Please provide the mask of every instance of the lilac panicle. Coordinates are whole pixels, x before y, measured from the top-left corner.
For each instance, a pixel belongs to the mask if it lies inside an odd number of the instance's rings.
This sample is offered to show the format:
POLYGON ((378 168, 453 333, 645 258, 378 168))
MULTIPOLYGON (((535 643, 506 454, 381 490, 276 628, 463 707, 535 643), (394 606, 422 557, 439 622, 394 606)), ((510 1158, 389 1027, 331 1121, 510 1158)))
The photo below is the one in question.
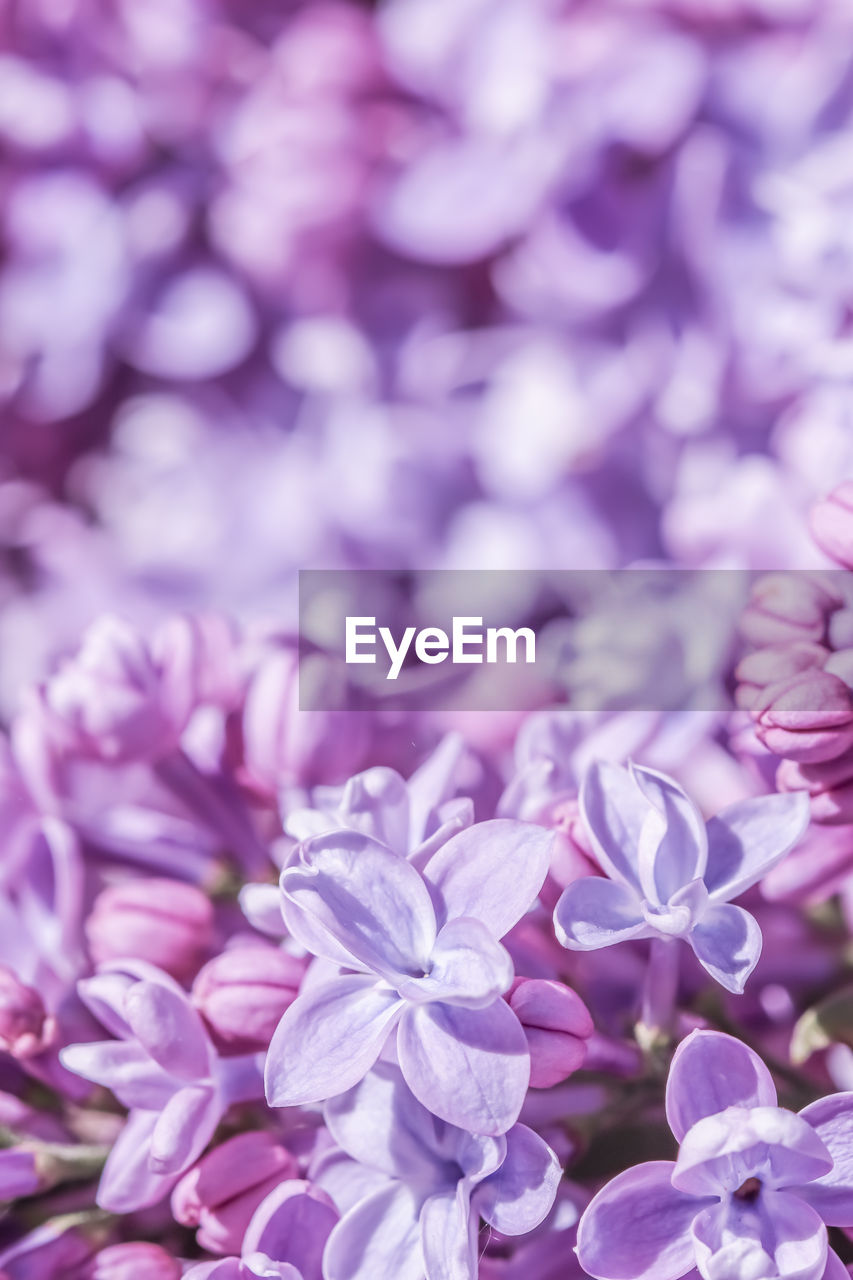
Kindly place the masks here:
POLYGON ((591 950, 636 938, 681 938, 688 941, 701 964, 726 989, 740 994, 759 957, 762 937, 753 916, 730 901, 761 879, 803 835, 809 820, 808 800, 802 793, 762 796, 738 802, 706 822, 681 788, 670 778, 643 767, 595 764, 587 771, 581 791, 581 807, 595 853, 607 877, 586 877, 567 886, 554 912, 554 922, 561 943, 572 950, 591 950))

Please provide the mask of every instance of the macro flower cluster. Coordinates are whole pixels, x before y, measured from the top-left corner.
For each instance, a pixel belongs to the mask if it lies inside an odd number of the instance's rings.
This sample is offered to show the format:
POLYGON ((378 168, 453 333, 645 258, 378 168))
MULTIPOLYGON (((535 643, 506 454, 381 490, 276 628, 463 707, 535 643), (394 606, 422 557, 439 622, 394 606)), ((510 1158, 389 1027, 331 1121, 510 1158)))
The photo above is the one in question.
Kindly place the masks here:
POLYGON ((853 3, 840 0, 0 0, 0 1280, 843 1280, 853 1269, 853 3), (309 706, 300 679, 305 651, 297 576, 303 569, 390 570, 360 613, 417 611, 429 593, 418 571, 491 570, 497 623, 551 627, 561 570, 577 570, 555 686, 483 711, 452 701, 309 706), (587 571, 613 571, 613 588, 583 596, 587 571))

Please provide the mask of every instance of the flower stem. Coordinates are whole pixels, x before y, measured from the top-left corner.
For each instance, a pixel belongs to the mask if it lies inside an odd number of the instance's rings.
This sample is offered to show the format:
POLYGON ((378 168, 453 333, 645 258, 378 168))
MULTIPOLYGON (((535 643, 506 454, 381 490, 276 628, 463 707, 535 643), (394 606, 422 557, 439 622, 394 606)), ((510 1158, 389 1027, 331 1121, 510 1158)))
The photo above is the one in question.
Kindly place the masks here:
POLYGON ((679 977, 679 964, 678 939, 657 937, 651 940, 648 966, 643 987, 640 1017, 636 1030, 638 1042, 645 1049, 670 1040, 673 1034, 676 1015, 679 977))

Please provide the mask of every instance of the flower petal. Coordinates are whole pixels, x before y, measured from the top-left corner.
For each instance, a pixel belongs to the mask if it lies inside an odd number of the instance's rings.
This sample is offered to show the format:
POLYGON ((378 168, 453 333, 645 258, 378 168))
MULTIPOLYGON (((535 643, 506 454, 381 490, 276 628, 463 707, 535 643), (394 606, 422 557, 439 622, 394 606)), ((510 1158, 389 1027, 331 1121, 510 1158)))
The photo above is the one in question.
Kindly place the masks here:
POLYGON ((552 1208, 562 1174, 562 1169, 556 1155, 540 1136, 523 1124, 517 1124, 506 1134, 507 1154, 501 1166, 480 1184, 474 1194, 474 1204, 481 1216, 504 1235, 518 1235, 530 1231, 542 1222, 552 1208))
POLYGON ((689 941, 698 960, 710 975, 726 989, 735 994, 741 994, 760 957, 762 945, 761 930, 754 918, 742 908, 729 904, 719 904, 710 907, 690 932, 689 941))
POLYGON ((555 932, 562 945, 572 950, 594 950, 631 939, 648 936, 652 932, 645 921, 640 902, 633 888, 617 880, 610 880, 597 876, 587 876, 570 884, 563 892, 554 911, 555 932))
POLYGON ((421 1243, 427 1280, 477 1280, 477 1217, 471 1210, 469 1190, 464 1181, 460 1181, 455 1188, 430 1197, 424 1204, 420 1214, 421 1243))
POLYGON ((60 1051, 60 1062, 70 1071, 109 1089, 124 1106, 157 1111, 166 1104, 175 1091, 175 1081, 155 1063, 145 1051, 134 1042, 118 1041, 106 1041, 94 1043, 70 1045, 60 1051))
POLYGON ((826 1268, 828 1249, 826 1227, 813 1209, 795 1196, 784 1192, 763 1189, 755 1203, 733 1197, 707 1208, 697 1216, 693 1228, 696 1260, 702 1276, 779 1276, 789 1280, 822 1280, 826 1268))
POLYGON ((211 1049, 200 1015, 185 995, 158 983, 147 981, 134 983, 125 996, 124 1009, 130 1029, 157 1064, 170 1074, 184 1080, 195 1080, 208 1076, 211 1069, 211 1049))
POLYGON ((324 1111, 326 1122, 332 1136, 344 1151, 355 1160, 405 1181, 423 1183, 433 1176, 442 1155, 437 1141, 439 1128, 434 1116, 414 1098, 395 1063, 378 1062, 354 1088, 327 1101, 324 1111))
POLYGON ((596 858, 602 868, 609 876, 630 886, 642 897, 638 871, 638 856, 642 829, 651 809, 650 804, 626 768, 606 761, 598 761, 589 766, 585 774, 579 796, 581 814, 588 829, 596 858))
POLYGON ((497 939, 503 937, 534 904, 548 872, 553 833, 535 825, 507 819, 491 819, 459 832, 439 848, 426 865, 423 875, 435 891, 439 923, 461 916, 479 919, 497 939))
POLYGON ((811 1205, 829 1226, 853 1227, 853 1092, 843 1092, 825 1097, 803 1109, 799 1115, 811 1125, 828 1150, 834 1162, 832 1170, 798 1189, 797 1194, 811 1205))
POLYGON ((731 1107, 720 1113, 704 1117, 691 1127, 683 1138, 671 1182, 677 1189, 697 1196, 733 1193, 751 1177, 759 1176, 762 1184, 776 1189, 795 1186, 826 1174, 832 1167, 832 1157, 815 1131, 803 1117, 772 1105, 748 1108, 731 1107))
POLYGON ((162 1174, 152 1169, 149 1158, 154 1129, 159 1117, 159 1112, 138 1110, 131 1112, 124 1127, 114 1144, 103 1170, 97 1196, 97 1205, 111 1213, 124 1214, 153 1205, 165 1198, 177 1182, 178 1174, 162 1174))
POLYGON ((363 1076, 376 1060, 403 1005, 396 993, 364 975, 347 975, 302 993, 286 1011, 273 1036, 266 1059, 265 1082, 267 1102, 272 1106, 287 1106, 322 1101, 348 1089, 363 1076))
POLYGON ((469 1009, 441 1004, 408 1007, 401 1020, 397 1040, 398 1061, 408 1086, 425 1107, 435 1115, 474 1134, 501 1135, 517 1120, 529 1080, 530 1064, 526 1038, 518 1018, 501 998, 484 1009, 469 1009))
POLYGON ((632 765, 629 770, 641 792, 649 802, 653 817, 644 822, 638 864, 639 874, 649 899, 663 905, 680 889, 703 876, 707 862, 708 844, 704 819, 699 811, 680 786, 672 779, 654 770, 632 765), (653 842, 648 844, 652 828, 656 828, 653 842), (648 857, 643 857, 644 849, 648 849, 648 857))
POLYGON ((636 1166, 618 1175, 595 1196, 583 1214, 578 1229, 578 1256, 583 1269, 598 1280, 678 1280, 694 1267, 694 1248, 690 1230, 693 1220, 706 1202, 684 1194, 672 1187, 670 1179, 675 1166, 670 1162, 652 1162, 636 1166))
POLYGON ((412 1191, 401 1183, 394 1182, 365 1198, 345 1215, 334 1228, 329 1238, 324 1255, 323 1264, 325 1280, 375 1280, 379 1277, 392 1277, 396 1280, 423 1280, 424 1268, 418 1219, 419 1205, 412 1191))
POLYGON ((514 975, 513 962, 508 952, 478 919, 458 917, 445 924, 439 933, 430 959, 430 972, 425 977, 409 980, 397 986, 400 996, 417 1003, 437 1000, 472 1008, 485 1007, 511 986, 514 975))
POLYGON ((808 827, 810 812, 808 795, 803 791, 784 794, 773 794, 745 800, 727 808, 710 820, 707 826, 709 849, 705 881, 711 896, 718 901, 727 901, 737 896, 760 879, 785 856, 803 835, 808 827))
POLYGON ((389 978, 425 969, 436 935, 435 915, 427 886, 417 871, 391 850, 359 832, 340 831, 312 839, 302 846, 300 861, 283 870, 281 884, 284 895, 300 909, 310 915, 350 953, 374 971, 389 978))
POLYGON ((223 1109, 219 1098, 211 1086, 191 1086, 176 1092, 159 1114, 153 1131, 149 1161, 151 1168, 161 1174, 179 1174, 201 1155, 214 1133, 223 1109))
POLYGON ((729 1107, 775 1106, 777 1102, 776 1090, 770 1072, 758 1055, 736 1038, 715 1031, 695 1030, 677 1048, 670 1069, 666 1092, 666 1110, 668 1122, 677 1141, 681 1142, 687 1130, 704 1117, 718 1113, 729 1107))
POLYGON ((303 1280, 322 1280, 322 1257, 327 1240, 339 1217, 329 1195, 305 1181, 293 1179, 281 1183, 261 1203, 250 1220, 243 1239, 243 1256, 257 1252, 281 1262, 290 1263, 303 1280))

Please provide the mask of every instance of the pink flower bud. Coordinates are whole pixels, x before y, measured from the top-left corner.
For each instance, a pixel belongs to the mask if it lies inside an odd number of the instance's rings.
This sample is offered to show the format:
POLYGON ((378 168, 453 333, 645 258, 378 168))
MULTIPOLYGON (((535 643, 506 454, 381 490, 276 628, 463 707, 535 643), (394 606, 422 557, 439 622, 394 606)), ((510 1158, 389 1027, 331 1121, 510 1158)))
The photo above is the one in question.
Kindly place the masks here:
POLYGON ((839 485, 825 498, 815 504, 810 513, 810 529, 817 543, 830 557, 847 568, 853 568, 853 480, 846 480, 839 485))
POLYGON ((835 759, 853 746, 853 700, 850 689, 838 677, 823 671, 806 671, 788 681, 768 686, 759 696, 752 708, 758 736, 770 752, 805 764, 835 759))
POLYGON ((769 685, 782 683, 806 671, 822 668, 830 653, 824 646, 811 642, 795 642, 791 644, 767 647, 747 655, 738 664, 735 674, 739 683, 736 695, 736 702, 739 707, 749 709, 754 705, 760 692, 769 685))
POLYGON ((55 1034, 55 1020, 47 1016, 41 996, 35 989, 22 983, 13 970, 4 965, 0 965, 0 1047, 17 1058, 27 1058, 44 1050, 52 1041, 55 1034))
POLYGON ((527 1038, 531 1061, 530 1086, 537 1088, 547 1088, 565 1079, 581 1067, 586 1055, 586 1041, 594 1031, 592 1019, 584 1003, 573 990, 558 982, 541 979, 520 978, 515 981, 508 998, 509 1004, 521 1022, 527 1038))
POLYGON ((129 881, 107 888, 100 893, 86 922, 85 929, 92 958, 96 964, 111 960, 128 958, 141 959, 157 965, 181 981, 193 977, 211 947, 213 931, 213 907, 206 895, 194 886, 166 879, 150 878, 129 881))
POLYGON ((272 797, 285 785, 341 782, 356 772, 363 762, 367 739, 367 724, 356 711, 301 710, 299 704, 299 663, 295 647, 282 647, 270 652, 263 660, 253 678, 247 694, 243 719, 244 758, 249 782, 272 797))
POLYGON ((159 669, 143 639, 129 626, 117 618, 106 616, 97 620, 86 632, 77 655, 65 661, 46 685, 44 697, 53 732, 61 746, 81 754, 109 761, 153 760, 174 749, 186 721, 186 708, 170 709, 159 669))
POLYGON ((231 710, 238 702, 242 692, 243 679, 239 668, 238 639, 231 622, 218 615, 204 615, 196 617, 177 615, 166 620, 158 629, 152 641, 151 651, 160 674, 161 696, 176 723, 185 723, 198 705, 208 704, 231 710))
POLYGON ((814 573, 787 573, 779 572, 763 576, 753 587, 750 603, 741 619, 741 632, 756 648, 805 641, 819 643, 825 640, 829 616, 844 603, 833 587, 831 579, 814 573))
POLYGON ((225 950, 207 963, 198 974, 192 992, 194 1002, 204 1018, 218 1047, 226 1052, 245 1053, 266 1050, 283 1013, 296 998, 307 963, 275 947, 258 943, 225 950))
POLYGON ((257 1207, 275 1186, 299 1175, 295 1158, 267 1132, 246 1132, 229 1139, 203 1157, 178 1183, 172 1194, 171 1204, 173 1217, 184 1226, 198 1228, 197 1240, 202 1247, 218 1254, 239 1254, 246 1228, 257 1207))
POLYGON ((135 1242, 116 1244, 100 1251, 88 1265, 85 1274, 85 1280, 179 1280, 182 1274, 182 1268, 179 1262, 164 1251, 160 1246, 150 1243, 135 1242))

